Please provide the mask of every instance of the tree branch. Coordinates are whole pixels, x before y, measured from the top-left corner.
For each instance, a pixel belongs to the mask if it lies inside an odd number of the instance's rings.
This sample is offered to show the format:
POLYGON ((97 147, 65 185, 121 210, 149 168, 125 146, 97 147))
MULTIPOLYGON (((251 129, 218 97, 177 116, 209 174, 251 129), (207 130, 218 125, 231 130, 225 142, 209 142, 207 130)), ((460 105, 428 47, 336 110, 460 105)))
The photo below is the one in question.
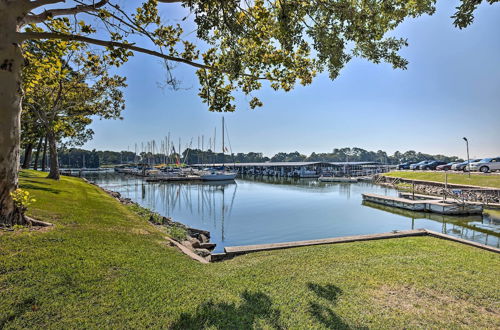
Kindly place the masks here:
POLYGON ((39 23, 44 21, 51 17, 69 15, 73 15, 78 13, 94 11, 107 4, 109 0, 102 0, 96 3, 87 5, 77 5, 74 7, 69 8, 53 9, 45 10, 41 13, 36 15, 27 15, 23 20, 23 24, 39 23))
MULTIPOLYGON (((19 42, 30 39, 47 39, 70 40, 85 42, 91 44, 112 48, 114 47, 118 48, 122 48, 158 57, 163 59, 186 64, 200 69, 204 69, 212 71, 218 71, 228 73, 227 71, 215 68, 211 66, 191 61, 181 58, 168 55, 149 49, 136 46, 133 44, 128 44, 119 42, 96 39, 79 35, 75 35, 49 32, 24 32, 22 33, 17 33, 19 42)), ((242 73, 243 76, 259 80, 270 80, 265 77, 260 77, 249 74, 242 73)))
POLYGON ((32 9, 47 5, 63 2, 65 2, 65 0, 39 0, 35 1, 30 1, 29 8, 32 9))

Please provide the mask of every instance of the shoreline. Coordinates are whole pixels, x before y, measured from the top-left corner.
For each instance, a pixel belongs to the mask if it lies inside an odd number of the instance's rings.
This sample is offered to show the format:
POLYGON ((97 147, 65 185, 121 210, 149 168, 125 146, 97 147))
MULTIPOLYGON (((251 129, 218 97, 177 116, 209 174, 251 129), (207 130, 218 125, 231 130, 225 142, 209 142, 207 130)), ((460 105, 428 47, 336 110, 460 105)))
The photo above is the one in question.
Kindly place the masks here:
POLYGON ((212 255, 211 251, 215 250, 216 244, 210 242, 210 232, 205 230, 189 227, 182 223, 175 221, 168 217, 163 216, 156 212, 142 206, 129 198, 123 198, 119 192, 106 189, 91 181, 82 177, 82 181, 97 187, 118 201, 123 205, 131 207, 134 212, 141 217, 146 218, 148 222, 168 235, 170 243, 178 248, 183 253, 193 259, 203 263, 210 263, 212 255))

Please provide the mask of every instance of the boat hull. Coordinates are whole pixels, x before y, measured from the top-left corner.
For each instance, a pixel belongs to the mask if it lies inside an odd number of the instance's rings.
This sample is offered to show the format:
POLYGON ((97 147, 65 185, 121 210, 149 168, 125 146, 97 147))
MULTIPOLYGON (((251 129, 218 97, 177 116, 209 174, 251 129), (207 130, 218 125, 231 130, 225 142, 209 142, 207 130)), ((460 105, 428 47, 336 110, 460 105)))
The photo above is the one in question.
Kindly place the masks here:
POLYGON ((321 177, 317 179, 321 182, 340 182, 349 183, 358 182, 358 179, 356 178, 337 177, 336 177, 321 177))
POLYGON ((235 179, 237 175, 236 173, 231 173, 225 174, 219 173, 221 174, 210 174, 202 175, 200 176, 201 180, 206 181, 218 181, 233 180, 235 179))

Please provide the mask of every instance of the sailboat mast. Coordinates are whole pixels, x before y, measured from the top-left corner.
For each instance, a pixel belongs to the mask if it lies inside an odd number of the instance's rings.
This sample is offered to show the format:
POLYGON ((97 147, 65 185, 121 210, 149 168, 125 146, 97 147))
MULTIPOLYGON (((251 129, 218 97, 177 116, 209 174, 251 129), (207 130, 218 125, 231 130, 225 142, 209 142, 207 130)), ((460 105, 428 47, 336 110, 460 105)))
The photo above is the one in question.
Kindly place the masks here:
POLYGON ((225 158, 225 148, 224 129, 224 118, 222 115, 222 163, 224 168, 225 158))

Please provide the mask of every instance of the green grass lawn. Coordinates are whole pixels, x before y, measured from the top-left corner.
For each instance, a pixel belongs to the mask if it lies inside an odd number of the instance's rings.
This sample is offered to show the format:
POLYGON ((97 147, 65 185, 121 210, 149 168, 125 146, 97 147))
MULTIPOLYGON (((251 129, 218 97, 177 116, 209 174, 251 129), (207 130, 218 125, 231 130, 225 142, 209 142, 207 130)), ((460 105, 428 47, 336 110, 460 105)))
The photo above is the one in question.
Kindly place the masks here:
MULTIPOLYGON (((478 186, 487 187, 500 188, 500 175, 491 175, 471 174, 470 179, 467 173, 448 173, 448 183, 455 184, 461 184, 478 186)), ((441 182, 445 183, 445 172, 431 172, 409 171, 394 171, 383 175, 393 177, 398 177, 406 179, 422 180, 429 181, 441 182)))
POLYGON ((234 329, 257 328, 458 328, 500 328, 500 255, 449 241, 426 237, 420 237, 309 247, 250 254, 220 263, 205 265, 193 261, 165 243, 163 234, 129 209, 95 187, 75 178, 63 177, 59 183, 42 178, 41 174, 31 171, 22 173, 21 185, 38 199, 28 212, 34 217, 57 224, 53 230, 0 232, 0 328, 165 328, 182 329, 215 328, 234 329))

